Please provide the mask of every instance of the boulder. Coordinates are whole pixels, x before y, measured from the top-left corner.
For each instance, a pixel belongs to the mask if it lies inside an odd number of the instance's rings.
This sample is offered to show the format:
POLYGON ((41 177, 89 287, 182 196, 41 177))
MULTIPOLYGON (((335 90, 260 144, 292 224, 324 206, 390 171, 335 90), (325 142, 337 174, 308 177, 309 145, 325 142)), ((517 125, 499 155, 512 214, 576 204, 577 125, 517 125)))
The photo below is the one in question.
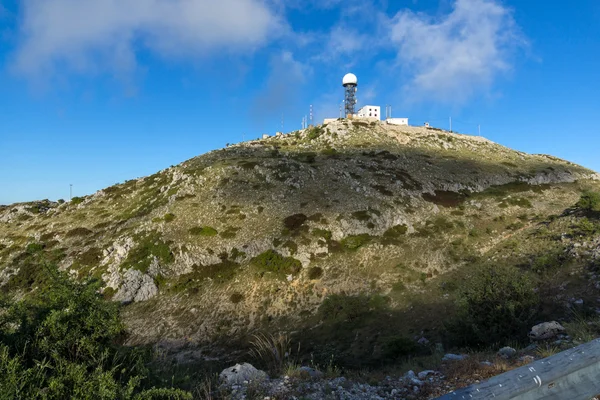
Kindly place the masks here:
POLYGON ((533 326, 528 336, 533 340, 544 340, 553 338, 560 333, 564 332, 565 328, 556 321, 552 321, 550 322, 546 322, 533 326))
POLYGON ((506 359, 510 359, 516 356, 517 351, 514 348, 510 347, 507 346, 500 349, 497 354, 500 357, 506 359))
POLYGON ((240 385, 252 381, 263 380, 268 378, 267 374, 263 371, 257 369, 249 363, 244 363, 242 364, 236 364, 235 366, 227 368, 222 371, 219 376, 221 380, 224 384, 231 385, 240 385))

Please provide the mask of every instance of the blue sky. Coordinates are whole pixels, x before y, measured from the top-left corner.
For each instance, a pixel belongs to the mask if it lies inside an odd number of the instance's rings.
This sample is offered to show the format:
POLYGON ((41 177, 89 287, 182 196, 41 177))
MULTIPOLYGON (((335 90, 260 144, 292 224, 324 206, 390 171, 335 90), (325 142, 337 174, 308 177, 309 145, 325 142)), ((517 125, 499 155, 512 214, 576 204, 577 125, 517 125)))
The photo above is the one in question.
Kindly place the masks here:
POLYGON ((285 131, 298 130, 312 103, 316 120, 338 116, 342 98, 341 77, 349 71, 359 76, 359 104, 393 105, 394 117, 408 117, 415 126, 427 121, 446 129, 451 115, 454 130, 475 135, 480 124, 482 135, 504 145, 527 152, 552 154, 600 171, 600 124, 594 119, 600 111, 600 1, 582 0, 569 4, 535 0, 219 0, 0 0, 0 204, 69 197, 69 184, 74 184, 74 195, 84 195, 125 180, 144 176, 224 145, 280 130, 283 114, 285 131))

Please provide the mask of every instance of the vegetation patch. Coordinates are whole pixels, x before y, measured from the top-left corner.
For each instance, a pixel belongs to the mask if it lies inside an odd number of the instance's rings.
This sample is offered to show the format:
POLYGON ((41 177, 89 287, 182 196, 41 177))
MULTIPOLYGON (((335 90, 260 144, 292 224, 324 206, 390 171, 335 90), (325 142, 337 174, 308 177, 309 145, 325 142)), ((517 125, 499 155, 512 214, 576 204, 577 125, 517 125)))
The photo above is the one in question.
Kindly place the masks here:
POLYGON ((255 267, 263 271, 281 274, 296 274, 301 270, 302 266, 300 261, 291 257, 285 257, 273 250, 268 250, 251 259, 251 264, 255 267))
POLYGON ((227 227, 224 231, 220 232, 219 235, 220 236, 225 239, 229 239, 234 238, 237 236, 237 232, 242 228, 236 227, 227 227))
POLYGON ((460 206, 466 200, 466 196, 461 193, 450 191, 446 191, 436 190, 434 195, 427 193, 423 193, 422 196, 424 200, 447 208, 460 206))
POLYGON ((209 280, 214 283, 219 284, 224 284, 231 281, 236 275, 240 267, 240 264, 223 258, 221 263, 204 266, 205 265, 194 265, 191 273, 180 275, 170 289, 172 291, 176 292, 187 291, 193 294, 197 294, 204 281, 209 280))
POLYGON ((164 215, 163 220, 168 223, 168 222, 172 222, 177 217, 172 213, 168 213, 164 215))
POLYGON ((383 239, 382 244, 399 244, 402 237, 406 235, 408 228, 406 225, 400 224, 402 225, 396 225, 386 230, 383 235, 383 239))
POLYGON ((533 279, 525 272, 514 267, 497 265, 474 268, 472 274, 466 277, 458 291, 457 314, 456 318, 447 325, 454 344, 461 346, 486 346, 513 341, 525 341, 529 330, 536 318, 540 308, 540 301, 533 279))
POLYGON ((299 213, 300 214, 296 214, 286 217, 283 222, 285 227, 290 231, 292 231, 292 232, 297 230, 305 223, 308 218, 305 214, 299 213))
POLYGON ((188 229, 188 232, 193 235, 198 236, 203 236, 208 237, 215 236, 219 233, 218 232, 217 230, 209 226, 199 226, 188 229))
POLYGON ((309 279, 311 280, 315 280, 320 279, 323 275, 323 269, 319 267, 312 267, 308 269, 308 273, 307 274, 309 279))
POLYGON ((600 193, 598 192, 587 191, 582 194, 580 200, 576 203, 576 207, 584 211, 591 212, 600 212, 600 193))
POLYGON ((90 235, 94 232, 86 228, 82 227, 77 227, 67 232, 65 236, 70 238, 75 237, 81 237, 90 235))
POLYGON ((359 235, 351 235, 346 237, 341 241, 341 245, 345 248, 349 250, 357 250, 362 247, 370 243, 374 238, 374 237, 368 234, 361 234, 359 235))
POLYGON ((124 269, 132 268, 140 271, 146 273, 151 263, 153 256, 157 258, 162 265, 171 264, 174 260, 174 256, 169 246, 170 242, 164 242, 158 232, 151 232, 145 235, 139 235, 135 237, 137 244, 129 253, 127 257, 121 266, 124 269))

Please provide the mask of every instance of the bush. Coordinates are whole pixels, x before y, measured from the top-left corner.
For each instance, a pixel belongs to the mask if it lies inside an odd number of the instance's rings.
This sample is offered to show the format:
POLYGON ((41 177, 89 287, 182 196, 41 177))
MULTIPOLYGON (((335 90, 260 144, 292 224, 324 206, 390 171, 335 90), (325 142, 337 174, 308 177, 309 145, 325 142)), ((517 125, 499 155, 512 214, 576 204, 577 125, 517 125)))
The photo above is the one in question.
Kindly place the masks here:
POLYGON ((3 301, 0 305, 0 390, 2 398, 35 399, 91 398, 98 399, 157 399, 161 398, 180 399, 191 399, 191 394, 175 389, 159 389, 147 387, 149 353, 119 345, 118 341, 124 333, 124 325, 120 322, 118 304, 104 301, 99 293, 100 281, 91 281, 81 284, 70 281, 67 274, 59 272, 55 267, 48 267, 44 269, 52 283, 47 289, 38 291, 19 302, 3 301))
POLYGON ((189 233, 193 235, 200 236, 215 236, 219 233, 218 232, 217 230, 209 226, 205 226, 201 227, 194 227, 190 229, 189 228, 189 233))
POLYGON ((359 235, 352 235, 348 236, 341 241, 341 245, 345 248, 351 250, 357 250, 361 247, 371 242, 372 238, 369 234, 361 234, 359 235))
POLYGON ((488 266, 479 268, 469 277, 463 280, 463 285, 459 289, 456 319, 448 324, 449 331, 456 345, 483 346, 506 342, 510 340, 524 340, 528 331, 539 310, 539 298, 536 292, 533 280, 527 273, 514 267, 504 266, 488 266))
POLYGON ((168 223, 168 222, 172 222, 176 217, 175 215, 171 213, 168 213, 164 215, 164 221, 168 223))
POLYGON ((580 200, 576 203, 576 207, 586 211, 600 212, 600 193, 596 192, 587 191, 582 194, 580 200))
POLYGON ((297 230, 298 229, 305 223, 308 218, 305 214, 299 213, 300 214, 295 214, 288 217, 284 219, 284 225, 288 230, 293 231, 297 230))
POLYGON ((76 205, 81 203, 85 200, 83 198, 79 197, 73 197, 70 202, 72 203, 70 204, 76 205))
POLYGON ((268 250, 251 259, 251 264, 260 269, 271 272, 287 274, 296 274, 301 270, 302 266, 300 261, 291 257, 284 257, 273 250, 268 250))
POLYGON ((319 267, 311 267, 308 271, 308 278, 311 280, 316 280, 321 278, 323 274, 323 269, 319 267))

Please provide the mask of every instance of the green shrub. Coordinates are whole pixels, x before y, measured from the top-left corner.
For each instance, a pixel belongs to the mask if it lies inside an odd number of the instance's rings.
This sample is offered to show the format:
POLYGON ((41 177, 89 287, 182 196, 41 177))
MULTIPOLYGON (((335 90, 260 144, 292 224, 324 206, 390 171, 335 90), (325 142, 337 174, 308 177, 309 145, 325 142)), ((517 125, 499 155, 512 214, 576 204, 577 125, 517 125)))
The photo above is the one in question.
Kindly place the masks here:
POLYGON ((283 222, 285 227, 286 228, 290 231, 294 231, 299 229, 306 221, 308 218, 305 214, 299 213, 300 214, 296 214, 286 217, 283 222))
POLYGON ((133 268, 145 273, 147 272, 152 260, 152 256, 157 257, 162 266, 174 262, 174 256, 170 248, 169 243, 163 241, 157 232, 152 232, 145 235, 140 235, 136 237, 137 241, 136 245, 129 253, 127 257, 121 266, 123 269, 133 268))
POLYGON ((80 197, 73 197, 70 202, 74 205, 77 205, 83 202, 84 200, 84 198, 80 197))
POLYGON ((472 275, 465 278, 458 291, 457 312, 456 319, 447 325, 452 340, 456 345, 483 346, 506 342, 512 340, 524 340, 539 310, 540 299, 535 290, 534 281, 526 272, 511 266, 484 266, 476 269, 472 275))
POLYGON ((241 302, 244 298, 245 297, 241 294, 236 292, 230 295, 230 301, 235 304, 237 304, 241 302))
POLYGON ((582 194, 580 200, 576 204, 577 208, 587 211, 600 212, 600 193, 591 191, 587 191, 582 194))
POLYGON ((316 280, 321 278, 323 274, 323 269, 319 267, 310 267, 308 271, 308 278, 311 280, 316 280))
POLYGON ((581 236, 589 236, 594 235, 600 232, 600 224, 592 221, 585 217, 583 217, 575 224, 574 229, 574 233, 581 236))
POLYGON ((415 353, 417 347, 415 342, 408 338, 401 336, 392 336, 384 339, 383 348, 383 357, 394 360, 399 358, 408 356, 415 353))
POLYGON ((315 228, 317 229, 313 229, 311 233, 312 233, 313 236, 325 239, 327 241, 331 240, 332 238, 332 232, 328 230, 315 228))
POLYGON ((219 232, 213 228, 209 226, 204 226, 202 227, 194 227, 189 229, 189 233, 193 235, 200 236, 207 236, 205 237, 216 236, 219 232))
POLYGON ((348 236, 341 241, 341 245, 345 248, 351 250, 357 250, 361 247, 371 242, 373 237, 368 234, 362 234, 358 235, 352 235, 348 236))
POLYGON ((44 290, 38 291, 18 302, 4 301, 0 304, 0 392, 3 399, 65 399, 69 398, 88 399, 191 399, 192 395, 177 389, 150 388, 147 378, 149 371, 147 366, 151 353, 117 345, 125 331, 124 326, 120 320, 118 304, 104 301, 99 291, 101 282, 91 280, 81 284, 70 281, 67 274, 59 272, 55 267, 48 267, 44 269, 51 284, 44 290))
POLYGON ((251 259, 251 264, 259 269, 270 272, 286 274, 296 274, 301 270, 302 266, 300 261, 291 257, 284 257, 273 250, 268 250, 251 259))
POLYGON ((165 222, 172 222, 176 217, 175 215, 171 213, 166 213, 163 218, 165 222))

